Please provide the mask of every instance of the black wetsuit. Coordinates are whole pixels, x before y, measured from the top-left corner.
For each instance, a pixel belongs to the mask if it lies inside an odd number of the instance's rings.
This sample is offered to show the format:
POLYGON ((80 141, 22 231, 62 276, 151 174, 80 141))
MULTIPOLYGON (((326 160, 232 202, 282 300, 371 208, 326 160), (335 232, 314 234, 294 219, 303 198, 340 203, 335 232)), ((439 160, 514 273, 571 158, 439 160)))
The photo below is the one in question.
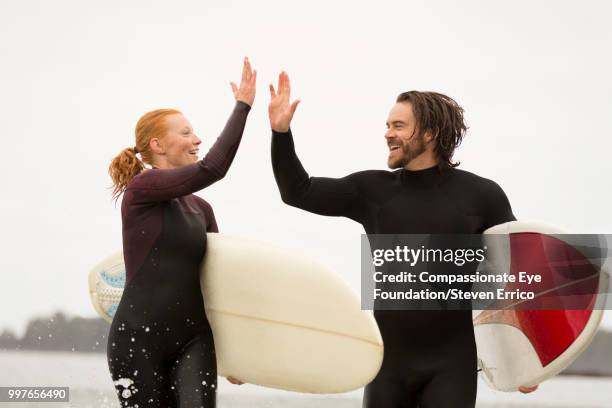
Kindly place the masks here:
POLYGON ((212 209, 206 201, 192 194, 223 178, 228 170, 238 148, 250 106, 239 101, 220 136, 203 160, 173 169, 152 169, 139 174, 129 182, 122 201, 123 248, 127 279, 123 295, 110 328, 107 352, 109 367, 122 407, 214 407, 216 399, 216 359, 212 333, 204 311, 204 303, 200 288, 200 265, 206 249, 206 232, 219 232, 212 209))
MULTIPOLYGON (((489 227, 515 219, 506 195, 496 183, 468 172, 451 168, 442 172, 436 167, 418 171, 397 170, 392 172, 375 170, 358 172, 342 178, 309 177, 296 155, 291 131, 284 133, 272 132, 272 161, 275 177, 284 202, 307 211, 328 216, 344 216, 361 223, 367 234, 480 233, 489 227)), ((374 312, 386 348, 380 373, 365 389, 363 406, 369 408, 445 408, 466 408, 475 406, 477 379, 477 358, 471 311, 424 311, 378 310, 374 312)))

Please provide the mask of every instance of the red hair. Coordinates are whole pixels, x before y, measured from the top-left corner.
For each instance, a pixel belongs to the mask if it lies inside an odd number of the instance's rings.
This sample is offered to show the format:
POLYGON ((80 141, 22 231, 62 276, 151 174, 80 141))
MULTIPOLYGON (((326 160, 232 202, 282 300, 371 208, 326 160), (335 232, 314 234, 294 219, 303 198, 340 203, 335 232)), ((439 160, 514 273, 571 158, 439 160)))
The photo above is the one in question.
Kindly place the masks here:
POLYGON ((167 128, 166 117, 175 114, 180 114, 180 111, 173 109, 158 109, 144 114, 138 121, 135 130, 135 146, 123 149, 112 161, 109 166, 108 172, 113 182, 113 197, 116 201, 125 190, 130 180, 144 170, 144 163, 152 164, 152 156, 149 145, 153 138, 163 139, 167 132, 167 128), (137 158, 137 153, 140 153, 141 159, 137 158))

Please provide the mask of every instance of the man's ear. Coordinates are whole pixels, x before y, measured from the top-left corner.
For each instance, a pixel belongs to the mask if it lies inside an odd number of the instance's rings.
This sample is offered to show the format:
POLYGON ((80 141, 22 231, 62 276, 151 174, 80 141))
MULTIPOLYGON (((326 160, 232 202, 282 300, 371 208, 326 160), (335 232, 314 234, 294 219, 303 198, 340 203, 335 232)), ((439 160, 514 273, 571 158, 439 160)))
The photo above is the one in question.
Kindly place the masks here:
POLYGON ((428 130, 429 131, 426 131, 423 138, 426 143, 427 144, 431 143, 433 140, 432 132, 428 130))
POLYGON ((425 132, 424 138, 426 143, 428 144, 432 142, 437 138, 439 132, 436 128, 436 130, 429 130, 425 132))

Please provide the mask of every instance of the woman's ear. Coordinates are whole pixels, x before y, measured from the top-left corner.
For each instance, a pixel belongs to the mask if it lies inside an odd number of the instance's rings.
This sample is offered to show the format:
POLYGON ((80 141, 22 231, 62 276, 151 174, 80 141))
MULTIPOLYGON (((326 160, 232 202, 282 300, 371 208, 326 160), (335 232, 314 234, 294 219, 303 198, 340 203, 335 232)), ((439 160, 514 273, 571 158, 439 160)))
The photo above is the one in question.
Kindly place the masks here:
POLYGON ((160 142, 161 141, 157 138, 152 138, 150 141, 149 146, 152 152, 159 155, 163 155, 165 154, 165 150, 160 142))

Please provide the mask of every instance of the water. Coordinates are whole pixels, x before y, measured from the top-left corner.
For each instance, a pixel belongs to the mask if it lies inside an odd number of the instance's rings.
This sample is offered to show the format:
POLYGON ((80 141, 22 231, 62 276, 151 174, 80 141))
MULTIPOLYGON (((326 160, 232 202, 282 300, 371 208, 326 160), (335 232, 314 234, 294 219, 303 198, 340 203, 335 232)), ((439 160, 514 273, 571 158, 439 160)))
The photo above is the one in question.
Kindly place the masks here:
MULTIPOLYGON (((63 352, 0 351, 0 386, 70 386, 70 403, 0 403, 0 407, 12 407, 19 408, 32 407, 119 408, 119 403, 116 397, 104 355, 63 352)), ((479 382, 477 408, 612 408, 612 378, 594 378, 561 376, 554 378, 541 385, 539 390, 531 394, 493 392, 483 381, 479 382)), ((221 408, 237 408, 241 407, 258 408, 319 408, 361 408, 362 390, 333 395, 316 395, 292 393, 249 385, 235 386, 220 377, 217 405, 221 408)))

